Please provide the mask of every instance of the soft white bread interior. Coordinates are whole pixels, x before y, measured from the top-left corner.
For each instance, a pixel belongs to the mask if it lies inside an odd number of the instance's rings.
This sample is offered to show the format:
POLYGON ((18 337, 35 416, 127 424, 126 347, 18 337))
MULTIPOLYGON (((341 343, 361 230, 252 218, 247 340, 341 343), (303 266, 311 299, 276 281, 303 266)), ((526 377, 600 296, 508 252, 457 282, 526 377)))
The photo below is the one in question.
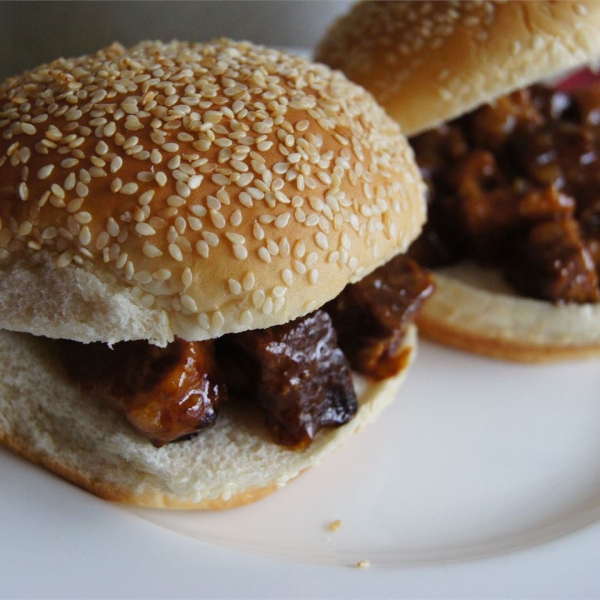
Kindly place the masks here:
POLYGON ((361 2, 332 26, 316 51, 315 59, 342 71, 352 80, 366 87, 398 122, 406 135, 412 135, 434 127, 510 92, 585 64, 596 62, 600 55, 600 2, 546 1, 417 1, 361 2))
POLYGON ((550 302, 522 297, 516 294, 503 280, 500 272, 492 268, 485 268, 467 260, 457 265, 438 270, 435 275, 436 291, 424 305, 418 318, 419 332, 426 338, 463 350, 502 359, 523 362, 543 362, 556 360, 577 359, 600 354, 600 304, 583 304, 556 305, 550 302))
POLYGON ((251 502, 281 487, 335 449, 360 428, 374 419, 392 401, 414 355, 416 346, 415 328, 411 325, 406 338, 407 364, 398 376, 379 382, 372 382, 356 376, 354 382, 360 405, 359 414, 347 424, 337 429, 321 430, 307 449, 291 450, 273 443, 256 408, 240 406, 230 402, 223 408, 215 425, 191 440, 170 444, 158 449, 130 428, 120 416, 84 393, 67 378, 52 349, 51 342, 25 334, 0 331, 0 441, 33 462, 38 463, 105 499, 152 507, 213 509, 228 508, 251 502))
POLYGON ((91 56, 58 60, 6 81, 0 88, 0 328, 87 342, 147 339, 163 346, 177 336, 189 340, 202 340, 249 329, 270 327, 306 314, 338 295, 347 283, 358 280, 406 248, 419 233, 425 217, 423 186, 411 150, 398 128, 365 90, 328 68, 282 52, 248 44, 219 40, 204 44, 144 42, 128 50, 116 44, 91 56))

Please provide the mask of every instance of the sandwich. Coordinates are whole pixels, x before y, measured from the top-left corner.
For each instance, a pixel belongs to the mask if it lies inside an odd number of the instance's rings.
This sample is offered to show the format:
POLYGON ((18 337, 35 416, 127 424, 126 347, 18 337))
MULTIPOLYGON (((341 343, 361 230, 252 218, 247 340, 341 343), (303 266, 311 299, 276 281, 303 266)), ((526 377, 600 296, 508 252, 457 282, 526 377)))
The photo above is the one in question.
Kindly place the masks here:
POLYGON ((401 254, 419 233, 425 218, 424 186, 411 150, 398 128, 366 91, 326 67, 271 49, 222 39, 204 44, 145 42, 129 49, 116 44, 89 56, 57 60, 5 81, 0 90, 0 443, 105 499, 153 507, 219 509, 249 503, 285 485, 377 416, 394 397, 416 350, 413 318, 433 287, 429 276, 401 254))
POLYGON ((419 331, 428 338, 465 350, 505 359, 533 362, 589 356, 600 352, 600 292, 598 277, 600 266, 600 214, 598 169, 600 89, 592 72, 578 73, 600 59, 600 4, 593 2, 366 2, 357 5, 332 26, 316 52, 317 60, 342 71, 352 80, 366 87, 409 136, 428 189, 429 225, 408 253, 421 264, 434 268, 437 290, 419 318, 419 331))

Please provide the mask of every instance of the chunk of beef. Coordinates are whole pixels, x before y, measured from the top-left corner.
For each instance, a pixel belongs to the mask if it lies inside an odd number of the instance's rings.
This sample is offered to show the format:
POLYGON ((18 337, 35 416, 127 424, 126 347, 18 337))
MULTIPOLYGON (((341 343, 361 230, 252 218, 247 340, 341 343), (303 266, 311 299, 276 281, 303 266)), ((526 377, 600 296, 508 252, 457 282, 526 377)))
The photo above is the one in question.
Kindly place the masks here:
POLYGON ((596 127, 600 125, 600 83, 598 83, 596 75, 596 81, 591 85, 575 90, 572 94, 572 98, 577 110, 577 121, 582 125, 588 127, 596 127))
POLYGON ((433 210, 429 210, 428 220, 425 224, 420 236, 412 243, 407 252, 407 256, 424 267, 429 268, 434 268, 450 264, 460 259, 464 253, 460 251, 458 245, 448 241, 449 235, 444 235, 444 228, 435 225, 437 220, 433 210))
POLYGON ((136 430, 148 437, 156 447, 181 438, 185 438, 211 425, 215 421, 219 407, 226 397, 226 393, 217 370, 212 342, 188 342, 178 339, 163 349, 141 341, 117 343, 112 349, 105 344, 98 343, 88 344, 66 341, 59 342, 60 355, 72 380, 125 416, 136 430))
POLYGON ((593 260, 600 273, 600 83, 581 89, 569 87, 559 91, 539 85, 515 92, 435 130, 413 138, 416 158, 428 183, 431 218, 423 235, 410 250, 411 255, 431 266, 441 266, 466 255, 483 262, 503 266, 509 261, 508 271, 523 293, 556 301, 583 302, 596 296, 587 261, 593 260), (533 248, 543 249, 543 255, 535 260, 533 248), (555 257, 557 262, 552 268, 550 257, 555 257))
MULTIPOLYGON (((452 210, 458 219, 463 244, 482 261, 500 260, 508 254, 516 236, 523 235, 533 223, 545 220, 556 220, 571 217, 575 209, 575 203, 572 198, 549 186, 529 189, 527 185, 506 181, 493 155, 486 150, 475 150, 461 163, 454 176, 457 195, 452 199, 456 207, 452 210)), ((450 202, 446 199, 441 202, 446 205, 450 202)))
POLYGON ((224 357, 223 368, 231 394, 255 398, 265 414, 266 423, 276 441, 283 445, 297 447, 307 445, 321 428, 338 426, 347 422, 356 414, 358 406, 348 362, 337 344, 336 334, 329 316, 322 309, 283 325, 224 336, 219 342, 219 357, 224 357))
POLYGON ((468 154, 470 147, 461 128, 455 124, 444 124, 437 128, 421 134, 411 139, 411 144, 417 155, 422 176, 428 184, 434 186, 437 193, 444 179, 447 166, 460 160, 468 154))
POLYGON ((407 253, 413 259, 423 266, 431 268, 448 264, 459 260, 464 252, 456 242, 459 237, 455 223, 456 219, 452 209, 448 210, 440 199, 454 192, 447 180, 447 165, 457 163, 469 153, 469 147, 462 131, 457 125, 443 125, 436 129, 424 133, 412 139, 411 143, 417 155, 421 172, 427 186, 428 218, 420 237, 413 242, 407 253))
POLYGON ((402 344, 407 325, 419 309, 422 303, 433 291, 434 287, 432 277, 413 261, 405 256, 398 256, 357 283, 346 286, 340 295, 328 303, 325 308, 331 316, 338 335, 339 344, 355 370, 376 379, 381 379, 392 376, 399 372, 405 364, 407 356, 402 344))
POLYGON ((526 240, 518 248, 507 270, 508 279, 521 292, 534 297, 557 302, 571 302, 578 303, 597 302, 600 298, 598 286, 598 279, 593 261, 582 239, 578 223, 573 219, 561 221, 548 221, 540 223, 532 228, 526 240))
POLYGON ((544 123, 544 117, 536 105, 529 89, 524 89, 512 93, 506 96, 499 98, 492 103, 485 105, 463 118, 469 137, 475 145, 494 150, 501 150, 514 135, 540 126, 544 123))

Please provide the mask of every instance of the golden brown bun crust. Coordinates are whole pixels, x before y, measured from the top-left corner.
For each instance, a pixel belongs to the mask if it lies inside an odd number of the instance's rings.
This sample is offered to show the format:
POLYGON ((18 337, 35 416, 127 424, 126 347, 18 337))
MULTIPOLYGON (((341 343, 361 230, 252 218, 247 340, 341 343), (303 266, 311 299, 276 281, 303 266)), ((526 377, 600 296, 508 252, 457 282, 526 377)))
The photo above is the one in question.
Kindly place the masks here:
POLYGON ((505 284, 499 271, 480 267, 468 261, 435 273, 436 291, 424 306, 418 320, 419 332, 425 338, 466 351, 506 360, 535 363, 585 358, 600 354, 600 306, 591 304, 558 306, 546 301, 520 297, 505 284))
POLYGON ((600 55, 600 2, 542 1, 476 2, 420 1, 361 2, 332 26, 316 52, 316 60, 342 71, 352 80, 365 86, 398 122, 406 135, 412 135, 434 127, 507 93, 598 59, 600 55))
POLYGON ((0 443, 33 462, 40 465, 104 499, 141 506, 178 509, 218 509, 235 507, 257 500, 282 487, 346 442, 362 427, 374 420, 394 399, 416 351, 416 328, 411 326, 404 342, 407 352, 407 362, 400 375, 375 383, 356 375, 354 384, 360 406, 358 414, 343 427, 320 430, 311 445, 301 450, 291 450, 273 443, 259 411, 243 403, 231 402, 224 406, 215 425, 192 439, 156 448, 111 409, 89 397, 68 379, 48 342, 26 334, 0 331, 0 443))
POLYGON ((205 44, 144 42, 128 50, 116 44, 91 56, 58 60, 6 81, 0 88, 0 327, 55 337, 112 342, 142 338, 165 344, 176 335, 192 341, 282 323, 315 309, 403 249, 419 232, 425 216, 422 183, 410 148, 396 125, 364 90, 322 65, 250 44, 219 40, 205 44), (127 319, 144 321, 138 329, 119 326, 120 313, 92 322, 88 308, 102 302, 104 285, 118 300, 127 319), (36 299, 41 278, 54 279, 58 294, 39 307, 36 299), (57 306, 66 314, 63 332, 55 317, 57 306), (21 315, 35 313, 35 325, 21 315))

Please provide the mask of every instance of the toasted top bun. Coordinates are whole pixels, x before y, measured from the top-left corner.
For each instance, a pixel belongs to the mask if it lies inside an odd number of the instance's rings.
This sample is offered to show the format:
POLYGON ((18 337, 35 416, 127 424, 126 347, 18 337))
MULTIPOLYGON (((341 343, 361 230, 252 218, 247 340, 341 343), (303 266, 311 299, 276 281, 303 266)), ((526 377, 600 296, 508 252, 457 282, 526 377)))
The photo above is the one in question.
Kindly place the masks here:
POLYGON ((412 135, 434 127, 515 90, 597 60, 600 56, 600 2, 542 1, 477 2, 467 1, 401 1, 395 2, 361 2, 332 26, 316 51, 316 60, 343 71, 350 79, 365 86, 399 123, 406 135, 412 135))
POLYGON ((318 307, 406 247, 419 232, 425 216, 423 185, 411 151, 397 126, 365 91, 337 72, 294 56, 246 43, 219 40, 205 44, 144 42, 128 50, 116 44, 91 56, 58 60, 6 81, 0 88, 0 328, 89 342, 146 339, 163 346, 177 336, 187 340, 202 340, 228 333, 285 323, 318 307))

